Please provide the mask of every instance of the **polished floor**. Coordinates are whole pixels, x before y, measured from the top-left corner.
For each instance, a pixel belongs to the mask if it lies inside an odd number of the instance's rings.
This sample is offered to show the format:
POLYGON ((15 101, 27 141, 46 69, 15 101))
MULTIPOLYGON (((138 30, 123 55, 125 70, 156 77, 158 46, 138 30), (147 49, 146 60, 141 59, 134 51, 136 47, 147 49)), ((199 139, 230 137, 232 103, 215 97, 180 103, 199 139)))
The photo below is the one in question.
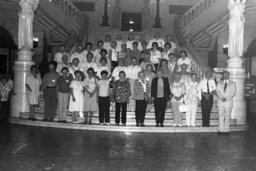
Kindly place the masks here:
POLYGON ((182 133, 178 134, 143 133, 136 133, 104 132, 77 130, 72 130, 23 126, 0 123, 0 171, 44 171, 48 170, 53 171, 94 171, 123 170, 132 171, 155 170, 160 171, 162 170, 171 171, 245 171, 256 170, 256 119, 251 113, 249 130, 241 132, 233 132, 228 136, 219 136, 214 133, 182 133))

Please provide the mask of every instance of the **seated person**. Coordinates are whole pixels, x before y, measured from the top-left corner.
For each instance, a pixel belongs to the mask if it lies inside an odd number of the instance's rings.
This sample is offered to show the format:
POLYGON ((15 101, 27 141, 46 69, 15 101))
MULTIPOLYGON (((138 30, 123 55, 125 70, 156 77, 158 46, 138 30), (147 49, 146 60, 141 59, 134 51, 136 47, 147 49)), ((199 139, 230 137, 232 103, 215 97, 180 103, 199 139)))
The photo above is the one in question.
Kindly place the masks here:
POLYGON ((128 67, 125 67, 124 63, 124 59, 119 59, 118 64, 118 66, 113 70, 112 75, 114 79, 114 81, 118 80, 119 78, 119 72, 122 71, 126 72, 127 68, 128 67))
MULTIPOLYGON (((103 48, 107 50, 107 52, 109 52, 109 51, 111 48, 111 34, 110 36, 109 34, 105 36, 105 40, 103 44, 103 48)), ((107 53, 107 54, 108 54, 108 53, 107 53)))
POLYGON ((87 52, 87 62, 82 65, 81 67, 86 78, 88 77, 87 72, 87 71, 89 68, 93 68, 95 72, 96 69, 97 71, 97 67, 98 67, 96 63, 94 62, 93 61, 93 53, 89 52, 88 54, 87 52))
POLYGON ((147 49, 151 49, 154 47, 152 46, 155 41, 158 45, 158 50, 162 51, 164 48, 165 41, 161 38, 160 37, 160 32, 155 32, 154 38, 150 40, 148 44, 147 49))
MULTIPOLYGON (((103 56, 100 60, 100 65, 95 71, 98 73, 96 75, 99 80, 101 77, 101 72, 104 71, 108 71, 106 72, 111 73, 110 70, 110 69, 107 65, 107 59, 104 57, 103 56)), ((111 78, 111 74, 110 74, 106 76, 109 78, 111 78)))
POLYGON ((158 64, 159 64, 161 57, 162 59, 161 53, 158 49, 158 44, 157 42, 153 42, 152 45, 152 50, 150 52, 150 60, 154 65, 156 69, 158 68, 158 64))
POLYGON ((143 60, 140 64, 140 68, 141 66, 142 70, 146 70, 146 66, 149 65, 151 65, 154 72, 155 70, 155 66, 150 60, 150 52, 148 51, 146 51, 142 54, 146 57, 144 57, 144 62, 143 60))
POLYGON ((181 50, 180 53, 180 57, 177 62, 178 67, 178 71, 181 71, 181 66, 182 64, 186 64, 187 66, 187 72, 190 72, 191 70, 191 61, 187 56, 187 51, 185 50, 181 50))

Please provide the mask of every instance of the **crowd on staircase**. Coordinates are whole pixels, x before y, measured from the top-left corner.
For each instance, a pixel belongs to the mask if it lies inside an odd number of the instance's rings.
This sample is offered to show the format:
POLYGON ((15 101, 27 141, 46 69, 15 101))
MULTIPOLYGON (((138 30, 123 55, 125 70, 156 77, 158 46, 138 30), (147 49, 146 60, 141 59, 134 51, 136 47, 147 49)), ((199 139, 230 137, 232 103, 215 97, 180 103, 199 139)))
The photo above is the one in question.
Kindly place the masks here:
MULTIPOLYGON (((84 48, 80 45, 76 44, 69 50, 61 46, 59 52, 55 53, 54 56, 49 53, 46 59, 42 61, 38 68, 34 64, 31 68, 31 73, 26 80, 26 84, 28 95, 28 101, 30 105, 30 120, 35 120, 33 110, 34 106, 38 104, 38 98, 42 90, 45 103, 45 110, 44 121, 53 121, 57 111, 59 118, 59 122, 66 122, 67 111, 72 112, 72 119, 73 123, 78 123, 77 118, 79 115, 85 118, 85 124, 92 124, 92 117, 95 112, 99 112, 99 124, 110 125, 110 108, 115 106, 115 124, 120 125, 120 113, 121 115, 121 124, 126 126, 126 111, 134 111, 136 118, 136 126, 145 126, 144 121, 146 112, 151 110, 154 105, 155 113, 156 127, 164 127, 165 112, 167 108, 172 108, 173 114, 173 126, 182 126, 182 113, 186 112, 186 126, 196 126, 195 119, 197 108, 201 100, 203 124, 206 127, 210 126, 210 115, 213 102, 213 96, 218 95, 223 103, 230 100, 234 97, 235 92, 232 94, 231 99, 227 99, 224 92, 220 92, 212 76, 212 71, 206 71, 204 79, 198 80, 197 74, 192 71, 190 58, 187 55, 187 51, 177 48, 172 35, 167 35, 165 40, 161 37, 159 32, 156 32, 154 37, 147 42, 144 36, 141 36, 140 40, 135 40, 134 33, 130 32, 127 40, 122 39, 122 35, 118 34, 114 40, 111 35, 106 35, 104 41, 98 40, 96 50, 93 46, 93 43, 87 42, 84 48)), ((228 128, 220 132, 228 132, 228 128)), ((226 116, 222 121, 226 123, 226 116)))

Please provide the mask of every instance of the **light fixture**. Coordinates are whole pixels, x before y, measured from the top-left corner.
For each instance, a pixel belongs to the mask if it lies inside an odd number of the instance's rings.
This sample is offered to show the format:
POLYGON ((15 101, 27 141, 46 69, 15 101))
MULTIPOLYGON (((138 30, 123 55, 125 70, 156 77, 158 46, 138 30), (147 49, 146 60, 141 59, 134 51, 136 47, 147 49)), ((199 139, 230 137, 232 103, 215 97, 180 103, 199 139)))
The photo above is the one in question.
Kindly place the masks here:
POLYGON ((129 24, 134 24, 134 22, 135 21, 131 20, 130 19, 129 24))
POLYGON ((135 30, 132 28, 130 28, 129 31, 132 32, 135 30))
POLYGON ((228 55, 228 46, 229 48, 228 44, 223 44, 223 53, 227 55, 228 55))

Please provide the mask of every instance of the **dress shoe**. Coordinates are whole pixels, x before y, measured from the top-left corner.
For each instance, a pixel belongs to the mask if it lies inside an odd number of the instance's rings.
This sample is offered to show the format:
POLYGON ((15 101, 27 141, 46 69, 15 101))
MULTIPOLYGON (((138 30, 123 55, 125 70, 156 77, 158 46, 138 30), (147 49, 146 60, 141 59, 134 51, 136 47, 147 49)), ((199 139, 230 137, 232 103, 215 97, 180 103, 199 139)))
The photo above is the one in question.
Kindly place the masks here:
POLYGON ((230 135, 229 132, 224 132, 225 137, 226 136, 229 136, 230 135))
POLYGON ((145 127, 145 124, 143 123, 140 124, 141 127, 145 127))
POLYGON ((164 127, 164 125, 162 124, 160 124, 160 127, 164 127))
POLYGON ((223 135, 223 132, 218 132, 217 135, 223 135))
POLYGON ((139 123, 136 123, 136 126, 140 126, 139 123))

